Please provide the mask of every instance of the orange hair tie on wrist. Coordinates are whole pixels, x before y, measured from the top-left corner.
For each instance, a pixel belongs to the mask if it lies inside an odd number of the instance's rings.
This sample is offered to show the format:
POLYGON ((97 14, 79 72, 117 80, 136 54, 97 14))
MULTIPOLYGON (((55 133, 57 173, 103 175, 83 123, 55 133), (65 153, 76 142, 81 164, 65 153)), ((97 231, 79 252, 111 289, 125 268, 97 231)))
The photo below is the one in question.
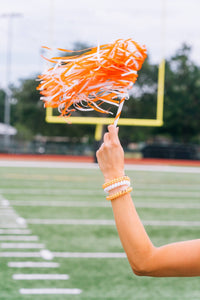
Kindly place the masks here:
POLYGON ((127 187, 129 188, 120 191, 114 194, 108 196, 107 195, 106 200, 110 201, 108 200, 113 200, 122 196, 129 193, 133 190, 132 187, 127 187))

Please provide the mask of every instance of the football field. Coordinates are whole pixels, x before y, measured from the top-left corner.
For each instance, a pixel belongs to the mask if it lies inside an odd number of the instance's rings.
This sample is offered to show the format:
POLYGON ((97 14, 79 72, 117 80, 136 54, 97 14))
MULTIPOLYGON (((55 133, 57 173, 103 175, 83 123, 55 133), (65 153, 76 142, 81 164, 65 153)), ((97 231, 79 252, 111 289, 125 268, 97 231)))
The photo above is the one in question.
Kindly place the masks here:
MULTIPOLYGON (((170 299, 175 300, 200 300, 200 277, 192 278, 158 278, 138 277, 132 272, 122 247, 115 227, 111 205, 106 199, 102 189, 103 177, 98 168, 95 164, 82 164, 52 163, 44 164, 35 162, 31 164, 1 165, 0 171, 0 300, 16 300, 27 299, 31 300, 70 299, 87 300, 91 299, 158 300, 170 299)), ((153 243, 157 246, 183 240, 200 238, 200 168, 155 166, 128 166, 126 172, 131 179, 133 188, 132 197, 140 217, 153 243)))

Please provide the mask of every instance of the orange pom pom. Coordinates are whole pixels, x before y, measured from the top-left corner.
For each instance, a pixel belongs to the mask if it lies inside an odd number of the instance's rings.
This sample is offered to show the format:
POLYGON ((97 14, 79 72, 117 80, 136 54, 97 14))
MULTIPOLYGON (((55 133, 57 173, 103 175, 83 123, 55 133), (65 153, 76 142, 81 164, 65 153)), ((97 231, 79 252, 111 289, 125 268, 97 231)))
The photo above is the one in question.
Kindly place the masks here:
MULTIPOLYGON (((58 108, 62 116, 69 116, 75 109, 83 111, 94 110, 104 113, 112 113, 101 106, 104 102, 118 107, 121 99, 128 99, 128 90, 131 89, 134 83, 137 79, 137 72, 141 67, 147 55, 145 46, 141 46, 131 39, 124 40, 120 39, 113 43, 102 45, 98 47, 88 49, 85 54, 81 54, 77 51, 75 56, 55 57, 48 60, 56 65, 38 77, 41 82, 37 88, 41 94, 41 98, 45 103, 45 107, 49 107, 58 108)), ((74 51, 62 49, 58 49, 69 53, 74 51)))

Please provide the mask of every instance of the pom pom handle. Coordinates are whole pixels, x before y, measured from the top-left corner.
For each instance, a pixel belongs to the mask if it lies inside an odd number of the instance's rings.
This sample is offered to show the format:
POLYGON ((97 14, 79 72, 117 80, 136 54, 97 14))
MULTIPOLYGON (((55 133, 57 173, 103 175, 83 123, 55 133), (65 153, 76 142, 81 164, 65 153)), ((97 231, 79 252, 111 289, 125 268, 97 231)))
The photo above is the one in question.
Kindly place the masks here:
POLYGON ((125 97, 121 99, 117 112, 116 117, 115 115, 114 126, 117 127, 118 121, 120 117, 123 107, 125 101, 125 97))

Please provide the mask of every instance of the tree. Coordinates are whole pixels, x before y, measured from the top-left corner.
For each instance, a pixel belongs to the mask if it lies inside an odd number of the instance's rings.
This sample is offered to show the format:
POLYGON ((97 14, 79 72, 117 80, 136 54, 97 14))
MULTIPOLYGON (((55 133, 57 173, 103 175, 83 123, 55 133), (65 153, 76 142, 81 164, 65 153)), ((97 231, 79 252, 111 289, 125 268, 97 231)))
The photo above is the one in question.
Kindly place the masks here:
POLYGON ((191 47, 184 44, 175 54, 172 58, 167 61, 166 66, 165 94, 164 113, 164 126, 154 130, 154 133, 163 133, 172 136, 175 141, 187 142, 197 141, 198 139, 200 124, 200 68, 193 63, 190 59, 191 47))
POLYGON ((4 112, 5 98, 5 91, 2 89, 0 89, 0 122, 4 123, 2 122, 4 122, 4 112))
POLYGON ((13 95, 17 100, 17 104, 12 107, 12 117, 11 122, 18 130, 20 137, 30 140, 36 135, 53 136, 65 136, 81 138, 89 132, 87 125, 86 127, 79 125, 56 124, 46 123, 45 118, 46 113, 43 102, 40 99, 39 92, 35 89, 38 85, 38 81, 35 79, 27 79, 22 81, 20 87, 13 88, 13 95))

